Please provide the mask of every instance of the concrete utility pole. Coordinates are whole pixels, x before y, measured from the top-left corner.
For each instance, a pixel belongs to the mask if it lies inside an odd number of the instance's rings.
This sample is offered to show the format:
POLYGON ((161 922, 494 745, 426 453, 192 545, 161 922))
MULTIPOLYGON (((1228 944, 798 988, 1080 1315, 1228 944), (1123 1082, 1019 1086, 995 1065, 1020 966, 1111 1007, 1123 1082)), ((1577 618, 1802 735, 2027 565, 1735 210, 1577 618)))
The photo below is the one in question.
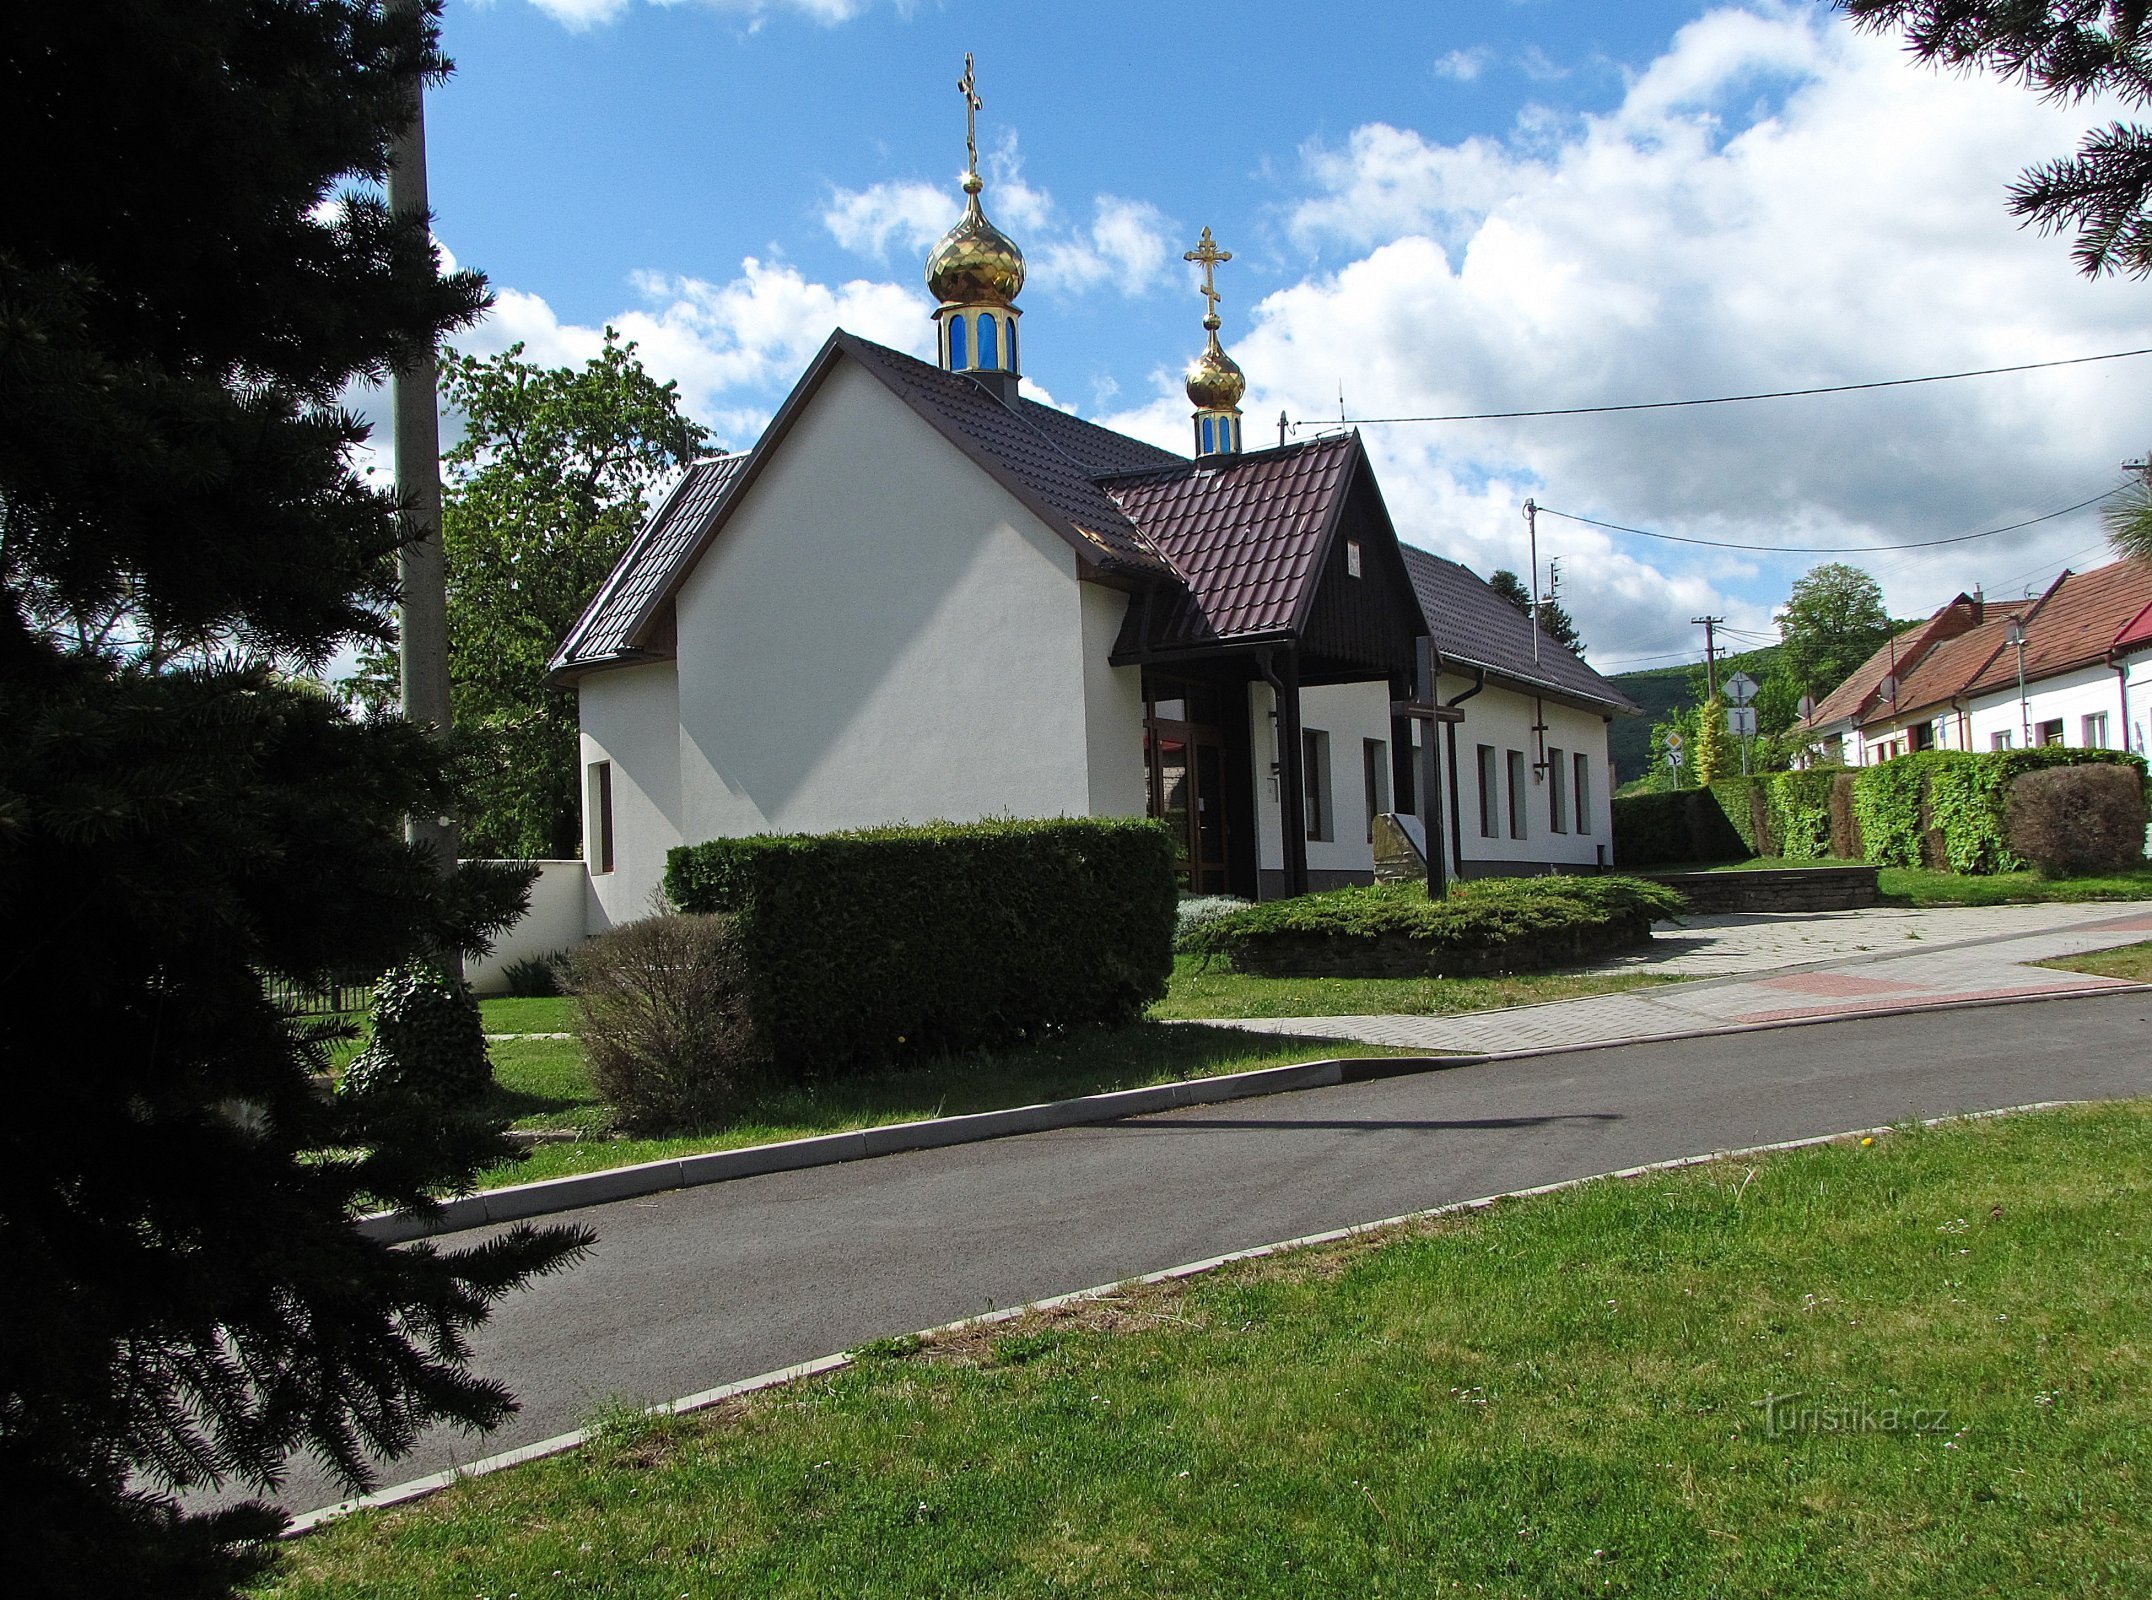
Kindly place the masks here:
MULTIPOLYGON (((402 600, 399 608, 401 705, 406 718, 445 739, 451 728, 444 562, 442 546, 436 358, 430 344, 424 354, 392 376, 393 432, 396 484, 422 537, 402 548, 398 560, 402 600)), ((391 213, 430 219, 425 152, 422 81, 414 77, 410 87, 410 120, 392 147, 387 190, 391 213)), ((413 816, 406 821, 409 840, 432 845, 444 872, 454 870, 458 844, 456 824, 451 817, 413 816)), ((416 13, 417 0, 391 0, 392 12, 416 13)), ((424 271, 432 272, 430 254, 424 271)))
POLYGON ((1692 625, 1704 626, 1706 636, 1707 699, 1715 699, 1717 694, 1715 671, 1715 627, 1724 624, 1725 619, 1711 616, 1692 618, 1692 625))

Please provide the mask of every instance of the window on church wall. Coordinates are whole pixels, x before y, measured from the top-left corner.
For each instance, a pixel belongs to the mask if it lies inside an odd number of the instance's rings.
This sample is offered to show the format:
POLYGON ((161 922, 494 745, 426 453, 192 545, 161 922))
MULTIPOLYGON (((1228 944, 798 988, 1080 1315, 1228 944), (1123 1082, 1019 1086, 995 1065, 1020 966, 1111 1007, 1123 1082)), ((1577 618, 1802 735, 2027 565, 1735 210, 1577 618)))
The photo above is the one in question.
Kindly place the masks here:
POLYGON ((1379 740, 1363 739, 1363 773, 1366 816, 1366 840, 1371 843, 1373 838, 1373 822, 1375 817, 1390 810, 1389 791, 1390 766, 1387 742, 1379 740))
POLYGON ((1499 801, 1497 753, 1494 747, 1483 744, 1476 746, 1480 833, 1483 838, 1499 838, 1499 801))
POLYGON ((587 772, 586 811, 586 858, 589 870, 595 875, 614 871, 614 826, 612 788, 612 765, 609 760, 590 763, 587 772))
POLYGON ((947 319, 949 347, 949 365, 952 370, 962 371, 969 366, 967 347, 967 319, 960 313, 947 319))
POLYGON ((1526 773, 1526 759, 1523 751, 1511 750, 1506 753, 1507 763, 1510 837, 1521 840, 1528 837, 1526 773))
POLYGON ((989 314, 981 313, 978 320, 978 343, 979 351, 978 364, 981 369, 992 370, 999 368, 996 325, 995 319, 989 314))
POLYGON ((1362 576, 1363 567, 1361 543, 1357 540, 1347 540, 1344 547, 1347 576, 1357 579, 1362 576))
POLYGON ((1199 453, 1204 454, 1215 453, 1214 419, 1206 416, 1198 419, 1199 445, 1199 453))
POLYGON ((1559 748, 1549 747, 1547 751, 1547 788, 1550 830, 1556 834, 1566 834, 1569 830, 1568 807, 1568 779, 1566 753, 1559 748))
POLYGON ((1305 835, 1310 841, 1331 841, 1334 837, 1334 820, 1331 799, 1329 736, 1324 730, 1304 729, 1302 733, 1302 770, 1305 835))
POLYGON ((1574 782, 1575 831, 1578 836, 1589 836, 1592 831, 1590 820, 1590 763, 1588 755, 1579 751, 1573 758, 1574 782))
POLYGON ((1007 369, 1012 372, 1020 371, 1018 351, 1018 325, 1013 315, 1006 323, 1007 369))

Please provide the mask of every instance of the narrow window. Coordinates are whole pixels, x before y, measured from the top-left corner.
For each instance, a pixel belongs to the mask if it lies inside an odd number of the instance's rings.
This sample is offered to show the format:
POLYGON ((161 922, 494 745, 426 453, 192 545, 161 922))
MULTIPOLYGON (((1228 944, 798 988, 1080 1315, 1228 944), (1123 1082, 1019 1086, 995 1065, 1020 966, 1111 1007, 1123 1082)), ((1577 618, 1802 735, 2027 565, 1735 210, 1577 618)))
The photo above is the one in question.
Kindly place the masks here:
POLYGON ((1526 759, 1523 752, 1511 749, 1507 754, 1507 764, 1510 837, 1521 840, 1528 837, 1528 824, 1526 810, 1526 759))
POLYGON ((1367 841, 1372 842, 1374 817, 1390 810, 1388 746, 1384 740, 1363 740, 1364 791, 1367 819, 1367 841))
POLYGON ((1345 545, 1346 570, 1348 576, 1356 579, 1362 577, 1362 548, 1359 540, 1346 540, 1345 545))
POLYGON ((1569 831, 1567 766, 1565 751, 1550 746, 1547 751, 1548 803, 1551 831, 1556 834, 1565 834, 1569 831))
POLYGON ((1494 747, 1479 744, 1477 751, 1480 834, 1487 839, 1499 837, 1498 818, 1499 814, 1497 753, 1494 747))
POLYGON ((1400 744, 1393 767, 1395 778, 1395 792, 1394 809, 1401 813, 1412 814, 1417 812, 1416 788, 1421 724, 1415 722, 1408 724, 1410 737, 1400 744))
POLYGON ((1199 453, 1204 454, 1215 453, 1214 419, 1208 416, 1199 418, 1199 453))
POLYGON ((969 367, 967 345, 968 321, 961 313, 949 318, 947 323, 949 343, 949 363, 951 370, 960 371, 969 367))
POLYGON ((1574 755, 1574 799, 1575 831, 1580 837, 1592 834, 1590 797, 1590 761, 1587 754, 1580 752, 1574 755))
POLYGON ((1327 733, 1321 730, 1304 729, 1302 733, 1302 752, 1305 835, 1310 841, 1327 841, 1333 838, 1331 795, 1327 733))
POLYGON ((614 870, 614 831, 612 785, 612 768, 609 760, 590 763, 588 771, 588 834, 585 852, 592 874, 609 873, 614 870))
POLYGON ((2108 718, 2105 712, 2083 715, 2081 729, 2083 747, 2090 749, 2103 749, 2108 747, 2108 718))
POLYGON ((1012 372, 1020 371, 1018 352, 1018 325, 1013 315, 1006 324, 1007 362, 1007 369, 1012 372))
POLYGON ((990 314, 980 313, 978 321, 979 368, 986 370, 999 368, 996 322, 990 314))
POLYGON ((1997 751, 2010 750, 2013 746, 2013 734, 2007 730, 2002 730, 1991 733, 1991 749, 1997 751))

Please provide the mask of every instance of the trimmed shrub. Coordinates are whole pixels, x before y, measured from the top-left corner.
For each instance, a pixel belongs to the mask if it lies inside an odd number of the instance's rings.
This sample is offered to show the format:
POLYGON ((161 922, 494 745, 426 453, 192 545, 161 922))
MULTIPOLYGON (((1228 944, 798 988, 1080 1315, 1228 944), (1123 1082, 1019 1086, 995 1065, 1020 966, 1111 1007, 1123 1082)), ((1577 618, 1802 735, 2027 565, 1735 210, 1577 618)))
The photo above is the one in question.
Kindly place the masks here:
POLYGON ((1864 846, 1864 858, 1874 865, 1890 867, 1920 867, 1923 863, 1923 837, 1928 827, 1922 810, 1927 779, 1939 760, 1938 752, 1915 752, 1857 771, 1852 788, 1852 809, 1864 846))
POLYGON ((621 926, 578 947, 565 961, 576 1004, 578 1031, 595 1085, 631 1132, 651 1133, 716 1124, 732 1116, 767 1075, 769 1051, 755 1024, 749 969, 731 919, 719 916, 667 914, 621 926))
POLYGON ((1750 857, 1774 855, 1763 799, 1763 782, 1747 775, 1717 779, 1708 788, 1727 823, 1740 839, 1744 855, 1750 857))
POLYGON ((1253 902, 1231 895, 1186 896, 1178 902, 1176 917, 1175 952, 1192 950, 1191 937, 1196 930, 1220 917, 1245 908, 1253 902))
POLYGON ((734 914, 761 1021, 780 1069, 807 1076, 852 1072, 925 1056, 997 1046, 1070 1028, 1125 1026, 1164 993, 1172 968, 1177 898, 1170 838, 1160 824, 1132 819, 1013 820, 721 840, 672 850, 665 891, 682 910, 734 914))
POLYGON ((2044 747, 2006 752, 1916 752, 1857 772, 1852 783, 1852 805, 1865 860, 1881 866, 1926 866, 1980 875, 2019 870, 2027 863, 2010 842, 2013 782, 2024 774, 2064 768, 2110 767, 2125 771, 2143 786, 2144 758, 2133 753, 2096 749, 2044 747))
POLYGON ((2143 858, 2146 817, 2144 782, 2139 774, 2115 765, 2082 765, 2020 774, 2010 784, 2009 847, 2046 877, 2119 870, 2138 864, 2143 858))
POLYGON ((479 1005, 466 983, 433 965, 416 963, 389 970, 374 985, 370 1006, 370 1042, 348 1066, 341 1082, 342 1092, 357 1096, 401 1095, 446 1107, 470 1107, 484 1098, 492 1082, 479 1005))
POLYGON ((1381 884, 1261 904, 1209 922, 1190 937, 1200 954, 1228 958, 1236 969, 1265 976, 1460 976, 1529 970, 1571 962, 1649 940, 1652 921, 1679 913, 1684 903, 1676 891, 1632 877, 1487 878, 1457 885, 1446 900, 1432 901, 1417 884, 1381 884))
POLYGON ((1831 855, 1842 860, 1865 860, 1864 845, 1853 803, 1853 793, 1856 773, 1849 770, 1833 771, 1828 803, 1831 855))
POLYGON ((1769 809, 1769 830, 1775 846, 1773 853, 1789 861, 1819 861, 1833 854, 1833 825, 1831 799, 1838 773, 1828 768, 1772 773, 1759 783, 1759 792, 1769 809))
MULTIPOLYGON (((1714 789, 1693 789, 1615 797, 1613 802, 1614 864, 1624 869, 1691 862, 1712 862, 1742 859, 1754 854, 1741 827, 1729 816, 1723 796, 1714 789)), ((1735 805, 1753 833, 1753 820, 1745 791, 1735 805)), ((1751 780, 1729 780, 1737 786, 1751 780)))
POLYGON ((508 996, 522 998, 542 998, 559 996, 562 992, 558 968, 564 957, 561 951, 547 957, 529 957, 503 967, 502 975, 508 996))

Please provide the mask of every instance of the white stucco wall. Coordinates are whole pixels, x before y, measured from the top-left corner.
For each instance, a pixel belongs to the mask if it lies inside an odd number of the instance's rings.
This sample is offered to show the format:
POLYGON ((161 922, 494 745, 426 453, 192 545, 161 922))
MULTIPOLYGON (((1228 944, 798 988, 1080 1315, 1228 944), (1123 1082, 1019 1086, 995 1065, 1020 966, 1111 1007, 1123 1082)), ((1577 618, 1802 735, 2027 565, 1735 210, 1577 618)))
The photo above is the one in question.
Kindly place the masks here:
POLYGON ((1080 586, 1084 712, 1091 816, 1141 816, 1147 813, 1149 798, 1143 751, 1142 671, 1139 667, 1115 667, 1109 663, 1130 599, 1126 593, 1087 582, 1080 586))
MULTIPOLYGON (((1366 837, 1366 804, 1362 740, 1390 741, 1388 684, 1370 682, 1309 687, 1301 693, 1302 730, 1328 735, 1331 838, 1306 842, 1309 871, 1373 872, 1373 853, 1366 837)), ((1279 784, 1272 765, 1278 761, 1277 726, 1271 715, 1277 699, 1267 684, 1257 681, 1249 687, 1249 726, 1254 760, 1260 867, 1267 871, 1281 871, 1284 865, 1279 784)))
POLYGON ((589 805, 589 775, 594 762, 611 761, 614 820, 614 871, 587 874, 586 931, 593 933, 648 915, 653 895, 661 889, 666 851, 682 842, 677 680, 673 662, 659 662, 592 673, 580 682, 580 707, 585 863, 596 865, 595 821, 589 805))
POLYGON ((587 898, 585 863, 580 860, 552 860, 536 863, 540 873, 532 885, 529 911, 501 936, 489 955, 467 964, 466 977, 474 991, 483 996, 506 993, 505 969, 519 961, 552 957, 580 942, 585 937, 587 898))
MULTIPOLYGON (((1089 814, 1095 801, 1090 755, 1120 717, 1140 776, 1140 724, 1124 680, 1086 668, 1086 611, 1072 550, 883 386, 850 363, 839 363, 677 596, 680 831, 688 841, 766 831, 815 832, 901 821, 1089 814)), ((1127 779, 1106 778, 1099 795, 1111 799, 1127 779)))
MULTIPOLYGON (((2027 684, 2023 715, 2014 682, 2006 691, 1984 696, 1971 703, 1972 750, 1989 750, 1994 732, 2008 732, 2014 748, 2025 744, 2021 724, 2031 722, 2034 743, 2039 742, 2039 724, 2056 718, 2063 722, 2063 744, 2073 748, 2085 746, 2083 718, 2105 712, 2107 727, 2106 748, 2124 748, 2121 683, 2114 669, 2103 664, 2027 684)), ((2134 720, 2143 721, 2147 710, 2132 684, 2131 713, 2134 720)))
POLYGON ((2141 754, 2152 753, 2152 648, 2126 658, 2129 717, 2129 748, 2141 754))
MULTIPOLYGON (((1492 684, 1461 706, 1466 721, 1456 727, 1457 773, 1444 775, 1457 785, 1460 858, 1469 874, 1474 866, 1510 867, 1541 865, 1594 866, 1612 857, 1611 813, 1612 771, 1607 752, 1606 723, 1601 714, 1545 701, 1492 684), (1532 770, 1539 757, 1533 723, 1543 719, 1547 751, 1561 750, 1565 766, 1566 832, 1555 832, 1551 822, 1549 778, 1532 770), (1496 753, 1495 821, 1498 837, 1481 834, 1478 745, 1492 746, 1496 753), (1523 754, 1525 769, 1525 838, 1513 838, 1510 831, 1508 754, 1511 750, 1523 754), (1591 776, 1586 811, 1587 831, 1575 829, 1574 754, 1584 753, 1591 776)), ((1446 703, 1471 687, 1471 679, 1444 675, 1439 681, 1439 698, 1446 703)))

